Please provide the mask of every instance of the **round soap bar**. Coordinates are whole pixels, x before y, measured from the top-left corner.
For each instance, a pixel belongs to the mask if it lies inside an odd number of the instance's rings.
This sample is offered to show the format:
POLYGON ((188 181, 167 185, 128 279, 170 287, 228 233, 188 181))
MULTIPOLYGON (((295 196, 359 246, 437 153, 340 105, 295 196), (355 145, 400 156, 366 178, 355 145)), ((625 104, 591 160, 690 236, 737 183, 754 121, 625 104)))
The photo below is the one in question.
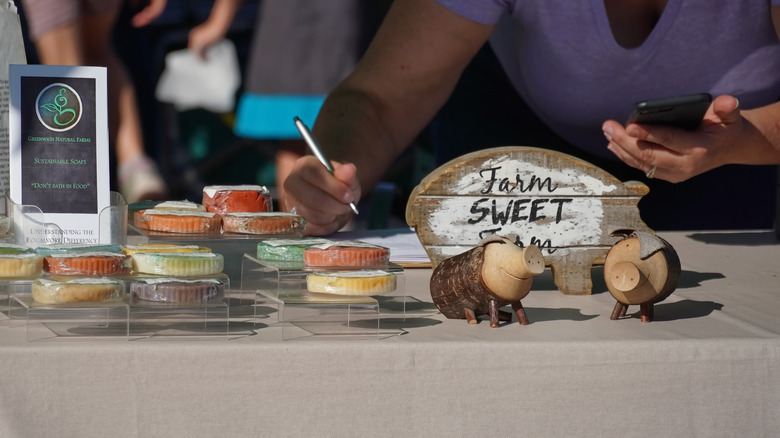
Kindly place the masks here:
POLYGON ((133 270, 138 273, 171 276, 201 276, 217 274, 222 272, 224 268, 224 259, 221 254, 211 253, 179 253, 170 252, 166 253, 136 253, 132 255, 133 270))
POLYGON ((208 211, 223 215, 228 213, 245 212, 268 212, 272 211, 272 200, 269 192, 266 187, 257 185, 211 185, 203 188, 203 204, 208 211))
POLYGON ((134 299, 145 301, 168 303, 200 303, 218 300, 224 297, 225 284, 221 281, 216 279, 206 279, 154 278, 134 281, 130 286, 130 292, 134 299))
POLYGON ((145 210, 140 210, 135 213, 135 224, 138 228, 153 231, 200 234, 219 231, 221 223, 221 217, 215 213, 207 212, 183 210, 166 210, 149 209, 145 210))
POLYGON ((97 277, 81 278, 57 277, 43 277, 35 280, 31 285, 32 298, 37 302, 44 304, 59 304, 73 302, 96 302, 121 299, 126 291, 123 281, 106 278, 97 277))
POLYGON ((324 244, 312 246, 303 250, 303 256, 305 265, 315 267, 359 267, 382 266, 389 264, 389 249, 387 248, 359 241, 336 241, 324 244))
POLYGON ((211 248, 204 247, 197 245, 187 245, 165 244, 148 244, 146 245, 128 245, 123 248, 123 252, 128 255, 144 252, 181 252, 185 253, 200 252, 211 252, 211 248))
POLYGON ((329 242, 329 240, 321 238, 303 238, 301 239, 268 239, 258 242, 257 247, 257 258, 261 260, 280 261, 303 261, 303 253, 304 249, 315 245, 321 245, 329 242))
POLYGON ((390 292, 396 290, 396 275, 389 272, 378 270, 359 270, 355 271, 317 272, 307 275, 307 288, 310 292, 323 293, 342 295, 363 296, 377 295, 390 292))
POLYGON ((52 244, 50 245, 46 245, 35 248, 35 252, 42 255, 47 256, 55 254, 67 254, 91 252, 116 253, 121 254, 123 248, 119 245, 87 244, 52 244))
POLYGON ((36 277, 42 273, 44 256, 33 253, 19 253, 17 254, 0 254, 0 277, 7 278, 16 277, 25 278, 36 277))
POLYGON ((174 210, 197 211, 206 211, 205 207, 201 204, 199 204, 185 200, 180 201, 166 201, 156 204, 153 208, 157 210, 174 210))
POLYGON ((228 232, 245 234, 268 235, 281 235, 300 234, 305 227, 306 223, 305 219, 299 215, 291 213, 261 212, 255 213, 241 212, 239 213, 228 213, 222 216, 222 225, 223 231, 228 232))
POLYGON ((129 272, 130 262, 129 257, 121 253, 103 252, 76 252, 72 253, 53 254, 46 256, 44 260, 44 271, 51 274, 72 275, 108 275, 123 274, 129 272))

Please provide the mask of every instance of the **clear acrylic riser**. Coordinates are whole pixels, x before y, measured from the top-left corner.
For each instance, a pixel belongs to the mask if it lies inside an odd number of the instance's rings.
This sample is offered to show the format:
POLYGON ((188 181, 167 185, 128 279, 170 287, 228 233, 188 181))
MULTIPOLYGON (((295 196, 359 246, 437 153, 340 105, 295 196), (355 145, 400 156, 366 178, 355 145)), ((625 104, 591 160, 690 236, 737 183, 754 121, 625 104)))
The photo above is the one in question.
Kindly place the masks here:
POLYGON ((140 229, 133 224, 131 215, 131 221, 128 226, 128 231, 137 244, 166 244, 195 245, 207 247, 213 252, 222 254, 224 258, 224 271, 232 280, 237 281, 240 277, 241 260, 244 253, 256 253, 258 242, 271 238, 289 239, 300 238, 300 234, 274 235, 264 235, 229 233, 218 231, 203 233, 181 233, 159 232, 140 229))
POLYGON ((295 262, 272 262, 258 259, 248 254, 243 255, 240 291, 243 297, 254 297, 254 320, 276 316, 276 322, 281 327, 282 340, 296 339, 304 337, 342 338, 353 337, 363 338, 368 337, 382 338, 404 334, 405 330, 381 323, 405 319, 407 298, 405 291, 403 267, 392 263, 383 267, 349 268, 319 268, 307 267, 295 262), (370 296, 353 296, 308 292, 306 278, 311 272, 355 270, 376 268, 396 275, 396 289, 385 294, 370 296))
MULTIPOLYGON (((136 300, 127 293, 120 299, 97 302, 78 302, 59 304, 44 304, 34 301, 30 289, 31 280, 23 281, 3 282, 10 291, 8 315, 9 326, 27 329, 27 341, 75 339, 80 338, 106 338, 132 340, 147 339, 163 339, 173 337, 180 339, 227 339, 231 334, 229 330, 229 306, 226 298, 200 303, 166 303, 136 300)), ((226 275, 208 277, 217 278, 224 282, 226 292, 230 285, 226 275)), ((125 277, 127 292, 130 282, 143 277, 125 277)))
MULTIPOLYGON (((6 193, 5 205, 7 214, 11 221, 9 233, 6 237, 15 244, 34 247, 49 244, 56 244, 67 243, 59 225, 49 221, 39 207, 32 205, 15 204, 6 193)), ((102 209, 98 214, 98 243, 107 244, 123 245, 127 243, 128 209, 126 202, 119 192, 110 192, 110 205, 102 209)))

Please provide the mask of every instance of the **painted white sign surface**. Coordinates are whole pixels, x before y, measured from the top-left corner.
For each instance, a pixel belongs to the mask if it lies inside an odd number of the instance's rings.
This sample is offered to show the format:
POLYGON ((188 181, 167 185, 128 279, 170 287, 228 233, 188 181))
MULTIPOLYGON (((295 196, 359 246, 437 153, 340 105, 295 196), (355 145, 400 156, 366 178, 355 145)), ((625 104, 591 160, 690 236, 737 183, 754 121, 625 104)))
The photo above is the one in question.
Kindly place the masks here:
POLYGON ((649 191, 646 185, 635 182, 624 183, 593 165, 569 155, 543 149, 527 147, 504 147, 484 150, 465 155, 441 166, 423 179, 410 196, 406 213, 407 222, 413 227, 434 265, 447 258, 471 249, 483 238, 491 234, 513 238, 519 246, 537 245, 542 251, 546 264, 556 270, 556 284, 568 293, 582 294, 590 291, 589 270, 592 264, 600 262, 610 247, 620 239, 612 233, 621 230, 649 231, 641 220, 637 205, 640 198, 649 191))

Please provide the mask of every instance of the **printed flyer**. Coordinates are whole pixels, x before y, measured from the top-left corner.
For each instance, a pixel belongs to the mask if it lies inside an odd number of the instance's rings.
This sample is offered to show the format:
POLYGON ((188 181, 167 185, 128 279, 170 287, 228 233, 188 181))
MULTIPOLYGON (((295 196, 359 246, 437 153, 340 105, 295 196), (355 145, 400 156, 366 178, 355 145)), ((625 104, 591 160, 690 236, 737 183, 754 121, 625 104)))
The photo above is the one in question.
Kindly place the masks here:
POLYGON ((31 65, 10 65, 10 196, 13 203, 40 211, 41 224, 29 219, 22 232, 28 245, 48 243, 82 244, 105 243, 100 236, 100 212, 110 205, 110 182, 107 109, 107 88, 106 69, 101 67, 31 65))

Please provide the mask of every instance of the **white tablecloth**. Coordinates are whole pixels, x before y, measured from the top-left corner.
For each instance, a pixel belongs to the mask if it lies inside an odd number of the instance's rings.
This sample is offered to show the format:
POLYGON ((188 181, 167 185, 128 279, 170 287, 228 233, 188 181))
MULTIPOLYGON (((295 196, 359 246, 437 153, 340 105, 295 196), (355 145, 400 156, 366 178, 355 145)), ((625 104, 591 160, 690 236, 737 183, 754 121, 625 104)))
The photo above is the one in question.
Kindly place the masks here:
POLYGON ((382 319, 382 329, 403 329, 404 335, 365 339, 312 336, 282 341, 282 329, 269 318, 253 320, 245 301, 232 310, 231 336, 214 339, 159 338, 132 340, 109 338, 55 338, 28 342, 26 326, 8 319, 0 320, 0 437, 59 437, 120 436, 140 437, 257 436, 680 436, 774 436, 780 428, 780 247, 772 232, 687 232, 659 233, 677 249, 684 270, 676 293, 656 306, 654 322, 642 324, 637 318, 610 321, 614 300, 605 290, 599 267, 594 270, 594 295, 569 297, 556 291, 549 271, 539 278, 524 303, 531 325, 493 328, 485 321, 475 326, 429 313, 428 269, 405 271, 405 293, 420 300, 418 317, 382 319))

